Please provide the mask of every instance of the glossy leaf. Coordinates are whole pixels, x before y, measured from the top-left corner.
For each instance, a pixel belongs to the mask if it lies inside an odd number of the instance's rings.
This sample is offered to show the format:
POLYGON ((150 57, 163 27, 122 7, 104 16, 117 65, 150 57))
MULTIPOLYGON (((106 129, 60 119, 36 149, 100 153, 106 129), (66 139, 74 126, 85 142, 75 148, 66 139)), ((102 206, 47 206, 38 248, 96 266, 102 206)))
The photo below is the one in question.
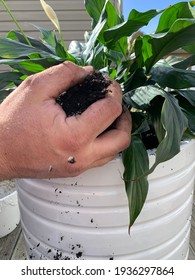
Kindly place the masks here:
POLYGON ((46 57, 57 57, 50 53, 42 50, 38 48, 33 47, 19 42, 6 38, 2 37, 0 37, 0 53, 2 58, 15 58, 28 56, 35 53, 39 53, 41 56, 46 57))
POLYGON ((86 44, 86 48, 83 53, 83 57, 84 61, 88 64, 90 64, 91 60, 90 58, 92 50, 94 49, 96 43, 97 37, 98 37, 106 22, 105 14, 102 14, 98 23, 94 29, 90 37, 88 42, 86 44))
POLYGON ((92 26, 93 30, 94 28, 97 24, 99 20, 101 14, 104 6, 107 1, 103 0, 86 0, 84 1, 86 10, 92 19, 92 26))
POLYGON ((179 62, 173 64, 174 67, 177 68, 186 69, 194 65, 195 65, 195 55, 192 55, 187 58, 185 59, 181 59, 183 60, 179 62))
MULTIPOLYGON (((176 97, 178 98, 179 102, 181 108, 188 120, 189 127, 194 134, 195 132, 195 113, 194 106, 190 103, 189 103, 187 99, 181 96, 176 97)), ((194 95, 193 97, 194 101, 195 101, 194 95)))
POLYGON ((11 88, 8 89, 4 89, 0 90, 0 103, 14 90, 11 88))
POLYGON ((2 72, 4 73, 0 73, 0 89, 4 89, 2 88, 6 87, 11 84, 12 86, 14 82, 14 81, 19 80, 21 76, 21 74, 16 72, 2 72))
POLYGON ((194 4, 193 2, 180 2, 173 5, 171 5, 164 11, 159 20, 157 30, 156 28, 156 33, 162 33, 167 32, 178 18, 195 18, 195 13, 193 8, 191 7, 195 5, 194 4))
POLYGON ((131 101, 129 100, 131 100, 141 108, 142 106, 149 105, 151 100, 157 96, 159 95, 164 96, 164 92, 159 88, 157 86, 153 86, 149 85, 150 86, 143 86, 131 91, 126 93, 123 95, 123 99, 126 105, 128 105, 131 101))
POLYGON ((177 93, 182 96, 186 99, 187 99, 190 104, 195 107, 195 90, 177 90, 177 93))
MULTIPOLYGON (((37 40, 33 38, 26 36, 31 44, 31 46, 39 49, 43 51, 48 52, 52 54, 54 54, 54 49, 49 48, 49 47, 44 44, 39 40, 37 40)), ((7 36, 8 39, 14 40, 24 44, 26 44, 26 40, 23 35, 18 32, 14 31, 10 31, 7 36)))
POLYGON ((185 70, 177 68, 171 67, 155 67, 150 71, 151 77, 151 79, 155 81, 155 82, 159 84, 163 87, 168 87, 174 89, 180 89, 184 88, 195 87, 195 71, 185 70))
POLYGON ((127 197, 128 197, 130 216, 130 227, 133 225, 136 219, 139 215, 142 209, 147 195, 148 189, 148 183, 147 178, 143 175, 149 170, 149 164, 148 155, 146 149, 138 135, 132 135, 131 146, 122 153, 123 161, 125 168, 123 176, 126 188, 127 197))
POLYGON ((109 46, 112 46, 116 41, 125 36, 130 36, 135 32, 139 30, 142 27, 148 24, 151 19, 158 15, 161 11, 154 10, 150 10, 146 12, 139 12, 133 9, 130 13, 128 19, 120 24, 113 27, 109 29, 104 32, 104 38, 106 42, 109 42, 109 46))
POLYGON ((48 30, 33 24, 33 26, 39 30, 41 34, 41 37, 42 41, 46 43, 48 47, 49 46, 53 46, 55 49, 57 39, 56 38, 55 32, 52 30, 53 31, 49 30, 48 30))
POLYGON ((167 33, 162 34, 158 34, 146 35, 138 39, 135 45, 135 53, 138 58, 139 66, 144 63, 146 67, 147 73, 151 70, 152 66, 159 60, 165 56, 178 49, 179 48, 195 43, 195 36, 192 36, 192 34, 195 34, 195 20, 193 19, 189 20, 183 19, 176 20, 167 33))
POLYGON ((116 9, 110 1, 106 0, 103 1, 101 0, 100 3, 96 1, 92 0, 93 1, 85 1, 86 8, 93 21, 93 29, 92 33, 94 33, 95 28, 97 28, 97 26, 100 22, 102 18, 106 19, 106 20, 103 27, 98 34, 98 39, 101 43, 109 48, 124 54, 122 55, 126 55, 126 50, 128 45, 127 38, 122 38, 116 41, 115 44, 109 45, 109 42, 106 41, 104 37, 104 31, 117 25, 121 23, 123 20, 118 14, 116 9), (95 8, 96 4, 98 6, 95 8), (101 6, 101 11, 100 9, 101 6))
POLYGON ((180 150, 180 146, 181 140, 185 130, 187 129, 188 125, 188 121, 181 109, 178 105, 178 101, 175 97, 168 93, 164 92, 165 101, 162 108, 161 119, 162 124, 166 132, 164 139, 161 142, 157 148, 156 153, 156 159, 154 165, 150 168, 149 173, 153 172, 156 166, 160 163, 168 160, 175 156, 180 150))

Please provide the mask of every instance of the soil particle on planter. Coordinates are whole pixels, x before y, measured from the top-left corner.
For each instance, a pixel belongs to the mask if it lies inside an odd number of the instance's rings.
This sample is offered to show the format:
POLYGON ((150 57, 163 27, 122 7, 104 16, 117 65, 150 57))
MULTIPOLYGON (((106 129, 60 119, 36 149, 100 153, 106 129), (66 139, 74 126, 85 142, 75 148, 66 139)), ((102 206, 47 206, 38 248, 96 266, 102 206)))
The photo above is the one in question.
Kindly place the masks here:
POLYGON ((54 260, 58 260, 62 259, 62 252, 59 252, 58 249, 56 253, 53 257, 54 260))
POLYGON ((83 252, 78 252, 77 254, 76 252, 76 257, 79 258, 81 258, 83 254, 83 252))
POLYGON ((80 114, 86 110, 89 106, 98 100, 99 100, 105 97, 108 92, 108 86, 112 83, 111 80, 107 80, 100 72, 97 71, 92 74, 87 76, 82 82, 72 87, 58 97, 56 101, 63 109, 65 112, 67 116, 71 116, 75 115, 80 114))
POLYGON ((35 255, 31 254, 29 255, 29 259, 31 259, 35 258, 35 255))
POLYGON ((80 201, 76 201, 78 207, 80 207, 81 206, 79 202, 80 201))

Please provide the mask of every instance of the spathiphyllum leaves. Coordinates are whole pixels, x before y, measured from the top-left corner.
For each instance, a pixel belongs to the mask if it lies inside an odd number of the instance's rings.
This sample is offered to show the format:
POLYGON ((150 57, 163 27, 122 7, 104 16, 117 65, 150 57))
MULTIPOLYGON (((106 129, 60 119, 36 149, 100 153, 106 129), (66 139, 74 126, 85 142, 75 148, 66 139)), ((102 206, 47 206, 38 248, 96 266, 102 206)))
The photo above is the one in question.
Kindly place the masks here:
POLYGON ((143 38, 138 40, 135 45, 135 50, 136 54, 140 61, 140 66, 144 64, 146 68, 148 73, 156 62, 172 52, 182 47, 190 45, 195 44, 195 36, 192 36, 192 34, 195 34, 195 19, 177 19, 166 34, 164 33, 148 35, 143 36, 143 38))
POLYGON ((114 44, 116 41, 123 37, 131 36, 133 33, 137 31, 142 27, 148 24, 149 21, 160 13, 162 12, 160 11, 154 10, 150 10, 146 12, 141 13, 135 10, 132 10, 130 13, 128 18, 127 21, 123 22, 122 23, 111 28, 105 31, 104 36, 105 41, 108 42, 109 42, 110 45, 114 44))
POLYGON ((171 5, 168 7, 167 8, 161 16, 159 20, 158 26, 155 33, 162 33, 167 32, 178 18, 195 18, 195 10, 191 7, 195 5, 194 4, 193 2, 190 3, 186 2, 182 2, 180 3, 176 3, 175 5, 171 5))
POLYGON ((131 145, 124 151, 122 155, 125 168, 123 176, 126 188, 127 198, 128 196, 129 208, 130 220, 129 229, 133 225, 136 219, 139 215, 141 211, 145 201, 147 195, 148 189, 148 183, 147 178, 144 174, 148 172, 149 168, 149 164, 148 155, 145 147, 140 137, 136 135, 132 135, 131 145))
POLYGON ((178 102, 176 98, 172 95, 168 93, 164 92, 165 101, 164 102, 162 109, 161 117, 161 121, 165 130, 166 130, 165 136, 164 138, 159 145, 156 151, 156 160, 154 164, 150 169, 150 173, 154 171, 155 167, 160 163, 168 160, 175 156, 180 150, 180 146, 181 140, 185 130, 187 129, 188 125, 188 121, 185 115, 182 111, 180 107, 178 106, 178 102))

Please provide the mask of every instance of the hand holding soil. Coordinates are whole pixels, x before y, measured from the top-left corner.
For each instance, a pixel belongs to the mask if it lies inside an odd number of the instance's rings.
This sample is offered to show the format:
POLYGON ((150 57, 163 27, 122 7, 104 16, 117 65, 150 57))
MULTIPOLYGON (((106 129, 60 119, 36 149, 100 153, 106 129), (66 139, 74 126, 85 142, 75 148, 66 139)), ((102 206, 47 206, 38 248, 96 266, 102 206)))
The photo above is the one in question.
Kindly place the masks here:
POLYGON ((93 72, 93 67, 80 67, 68 62, 50 68, 38 74, 32 75, 21 84, 13 93, 8 96, 0 106, 0 179, 28 177, 35 178, 68 177, 75 176, 90 168, 104 164, 115 157, 117 153, 124 149, 129 145, 130 137, 129 113, 122 113, 121 98, 121 89, 117 83, 112 82, 105 97, 89 106, 82 114, 67 117, 60 105, 56 103, 56 99, 60 94, 83 80, 87 76, 93 72), (116 124, 114 129, 104 132, 116 119, 116 124))

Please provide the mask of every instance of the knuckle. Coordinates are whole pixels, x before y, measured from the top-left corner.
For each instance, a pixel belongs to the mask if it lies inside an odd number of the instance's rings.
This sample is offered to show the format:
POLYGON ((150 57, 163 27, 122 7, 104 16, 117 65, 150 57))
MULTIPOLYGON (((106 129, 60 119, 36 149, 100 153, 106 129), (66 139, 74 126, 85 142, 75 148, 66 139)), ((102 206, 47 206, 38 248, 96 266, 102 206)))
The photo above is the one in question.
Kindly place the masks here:
POLYGON ((131 142, 131 138, 130 134, 126 133, 124 133, 123 141, 123 145, 122 149, 124 150, 124 149, 128 148, 131 142))
POLYGON ((24 82, 25 87, 35 88, 33 87, 37 86, 38 82, 39 82, 39 78, 37 74, 34 74, 26 78, 26 80, 24 82))

